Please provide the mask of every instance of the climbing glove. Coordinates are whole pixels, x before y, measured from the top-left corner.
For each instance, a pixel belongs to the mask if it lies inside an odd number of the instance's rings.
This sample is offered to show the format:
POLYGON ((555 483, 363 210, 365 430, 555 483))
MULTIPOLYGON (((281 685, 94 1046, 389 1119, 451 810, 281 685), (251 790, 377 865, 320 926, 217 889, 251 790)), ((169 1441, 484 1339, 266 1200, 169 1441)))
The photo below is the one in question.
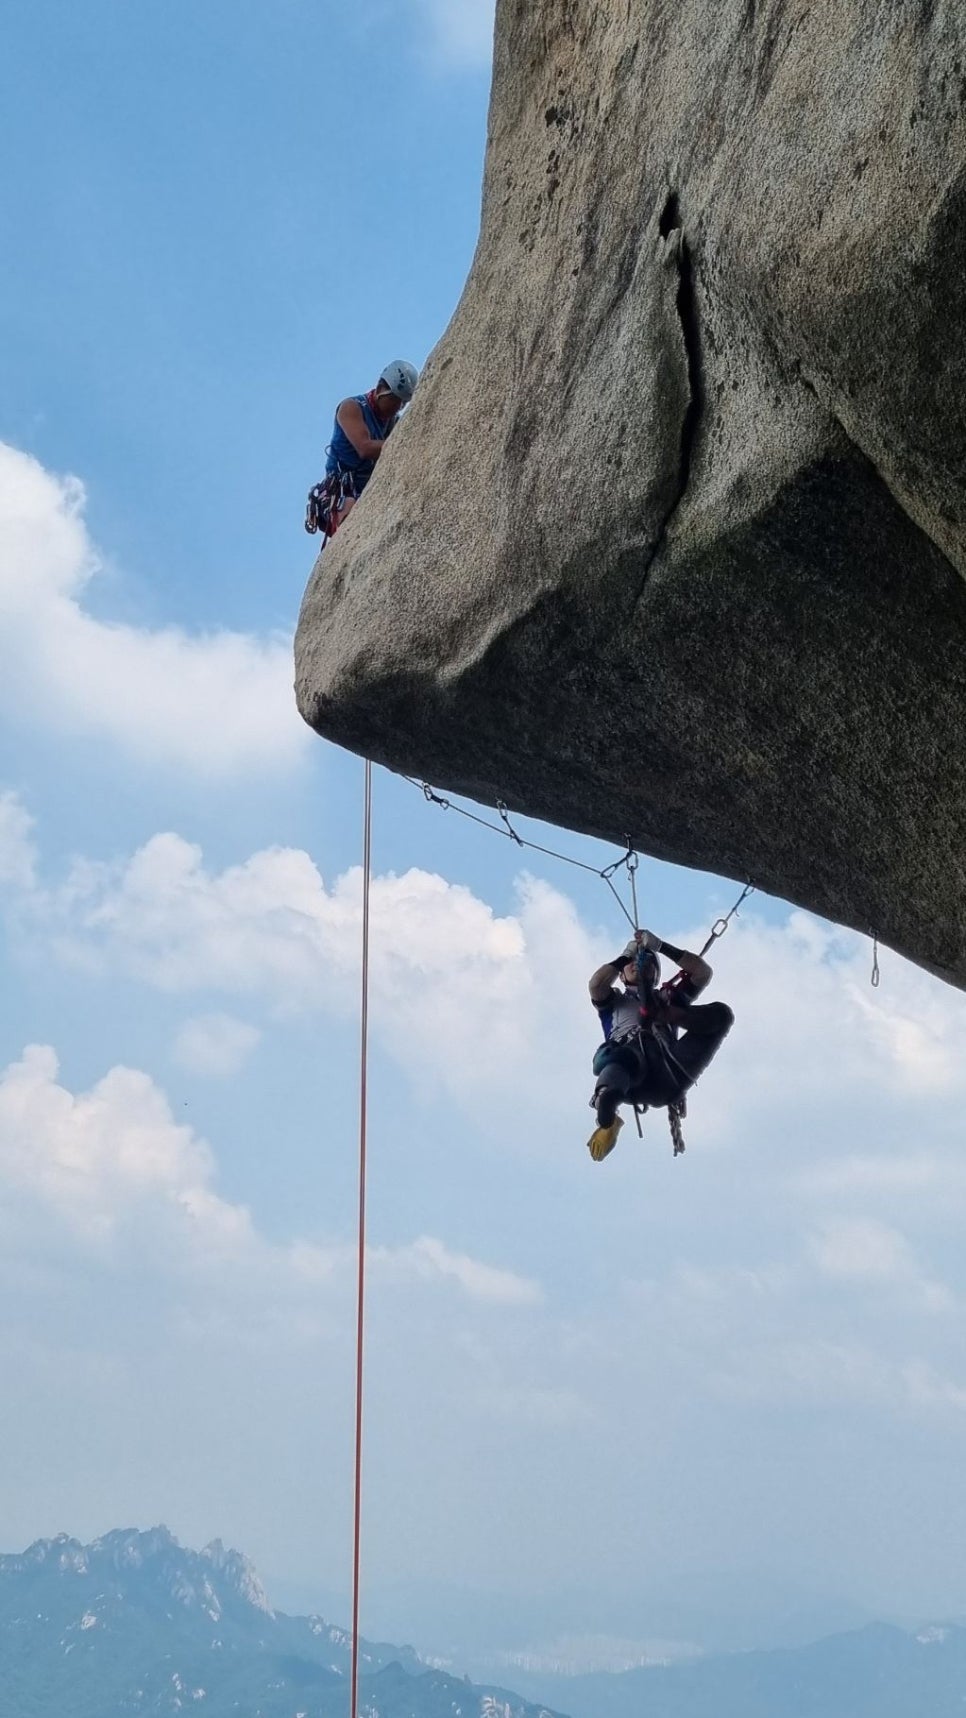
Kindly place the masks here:
POLYGON ((649 952, 660 953, 662 946, 661 939, 654 933, 649 930, 643 929, 627 942, 622 957, 624 963, 635 960, 639 948, 643 948, 649 952))

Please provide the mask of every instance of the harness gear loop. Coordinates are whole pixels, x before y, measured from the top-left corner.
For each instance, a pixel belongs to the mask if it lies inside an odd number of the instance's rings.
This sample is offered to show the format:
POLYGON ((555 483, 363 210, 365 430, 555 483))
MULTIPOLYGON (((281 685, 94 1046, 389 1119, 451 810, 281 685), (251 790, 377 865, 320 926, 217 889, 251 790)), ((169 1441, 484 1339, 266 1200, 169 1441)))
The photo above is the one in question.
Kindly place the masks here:
POLYGON ((872 929, 871 934, 873 942, 873 961, 871 977, 871 984, 872 988, 878 988, 880 983, 880 972, 878 956, 878 940, 876 931, 872 929))
POLYGON ((327 540, 334 535, 337 528, 337 516, 342 510, 347 500, 357 498, 354 474, 347 470, 341 468, 328 474, 310 490, 307 500, 304 527, 309 535, 320 531, 327 540))

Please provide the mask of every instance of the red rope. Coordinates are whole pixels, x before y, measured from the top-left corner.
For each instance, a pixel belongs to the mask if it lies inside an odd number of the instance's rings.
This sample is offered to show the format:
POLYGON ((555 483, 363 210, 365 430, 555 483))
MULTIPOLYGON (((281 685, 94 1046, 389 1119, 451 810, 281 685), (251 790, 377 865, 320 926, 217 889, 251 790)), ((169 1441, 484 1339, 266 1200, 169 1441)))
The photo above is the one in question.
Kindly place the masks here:
POLYGON ((361 1545, 363 1393, 366 1207, 368 1001, 372 799, 372 766, 368 758, 365 763, 362 931, 362 976, 361 989, 359 1175, 356 1369, 352 1651, 351 1668, 351 1718, 358 1718, 359 1627, 361 1545))

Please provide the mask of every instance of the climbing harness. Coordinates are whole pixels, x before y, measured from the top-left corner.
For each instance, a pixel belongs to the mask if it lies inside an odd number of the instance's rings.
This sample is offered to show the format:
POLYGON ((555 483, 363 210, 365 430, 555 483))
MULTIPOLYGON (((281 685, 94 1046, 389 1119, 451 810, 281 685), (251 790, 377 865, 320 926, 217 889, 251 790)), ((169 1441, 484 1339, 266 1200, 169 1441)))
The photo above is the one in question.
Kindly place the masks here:
MULTIPOLYGON (((675 1056, 669 1042, 658 1031, 662 1006, 657 993, 646 975, 645 950, 639 947, 637 958, 638 992, 640 1000, 640 1023, 635 1035, 642 1044, 645 1034, 649 1036, 672 1075, 676 1073, 690 1083, 690 1077, 675 1056)), ((666 1105, 674 1157, 682 1155, 686 1149, 682 1125, 687 1109, 685 1088, 666 1105)), ((643 1137, 638 1104, 633 1105, 639 1136, 643 1137)), ((724 934, 728 922, 737 910, 737 904, 726 920, 717 922, 723 926, 718 935, 724 934)), ((740 899, 745 898, 750 889, 749 884, 740 899)), ((713 935, 705 946, 709 947, 714 939, 713 935)))
POLYGON ((367 1106, 369 967, 372 801, 372 763, 366 758, 364 781, 364 813, 360 1049, 358 1245, 354 1477, 351 1688, 350 1718, 358 1718, 359 1628, 361 1547, 363 1388, 366 1220, 367 1106))

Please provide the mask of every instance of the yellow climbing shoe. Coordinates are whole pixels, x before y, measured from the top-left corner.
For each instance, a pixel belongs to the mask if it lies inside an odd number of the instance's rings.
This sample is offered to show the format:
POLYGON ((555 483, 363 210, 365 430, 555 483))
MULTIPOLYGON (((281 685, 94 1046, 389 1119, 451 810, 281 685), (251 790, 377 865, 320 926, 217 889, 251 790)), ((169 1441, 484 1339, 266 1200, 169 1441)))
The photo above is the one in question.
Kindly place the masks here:
POLYGON ((616 1145, 618 1136, 623 1124, 623 1119, 618 1115, 609 1127, 597 1127, 592 1134, 588 1142, 588 1148, 595 1163, 603 1161, 616 1145))

